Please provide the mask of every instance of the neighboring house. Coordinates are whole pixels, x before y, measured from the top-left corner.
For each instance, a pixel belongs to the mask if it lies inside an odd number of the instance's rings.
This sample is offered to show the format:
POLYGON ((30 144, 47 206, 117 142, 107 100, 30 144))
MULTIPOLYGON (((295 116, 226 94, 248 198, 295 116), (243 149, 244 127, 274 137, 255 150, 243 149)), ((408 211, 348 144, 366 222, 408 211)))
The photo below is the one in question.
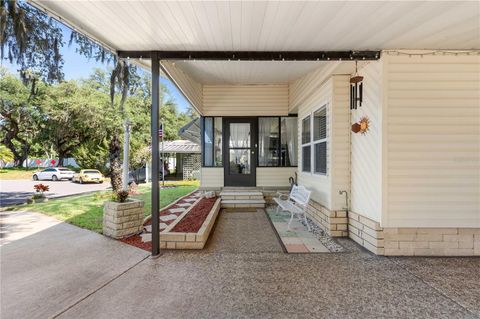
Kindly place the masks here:
POLYGON ((187 140, 177 140, 173 141, 165 141, 160 148, 166 154, 170 154, 168 161, 170 167, 174 168, 174 172, 166 177, 168 179, 172 177, 176 179, 190 180, 194 179, 195 180, 199 179, 201 162, 200 145, 187 140))
POLYGON ((172 79, 201 116, 200 125, 202 150, 201 187, 205 189, 220 189, 226 186, 252 186, 267 189, 289 187, 289 177, 298 175, 298 183, 314 191, 308 213, 319 225, 333 236, 348 236, 372 252, 382 255, 480 255, 480 55, 478 2, 367 3, 347 2, 338 6, 332 3, 261 2, 248 4, 237 10, 230 10, 224 2, 211 12, 209 3, 191 3, 194 11, 178 4, 170 8, 172 15, 181 18, 146 20, 158 22, 159 37, 151 37, 155 23, 143 23, 142 15, 157 17, 158 10, 148 4, 129 3, 123 6, 101 2, 94 7, 72 3, 33 1, 62 17, 78 30, 115 50, 123 57, 142 58, 138 63, 145 65, 150 51, 120 51, 125 50, 158 50, 150 56, 160 56, 162 69, 172 79), (358 60, 358 75, 363 76, 363 104, 354 109, 350 107, 351 92, 350 79, 356 73, 354 60, 358 60), (352 132, 352 126, 365 116, 369 118, 369 130, 364 134, 352 132), (378 48, 364 60, 355 49, 378 48), (122 32, 110 27, 122 23, 122 32), (115 6, 115 14, 105 15, 115 6), (344 50, 341 55, 330 50, 344 50), (135 11, 135 18, 128 15, 135 11), (314 50, 326 50, 315 54, 314 50))

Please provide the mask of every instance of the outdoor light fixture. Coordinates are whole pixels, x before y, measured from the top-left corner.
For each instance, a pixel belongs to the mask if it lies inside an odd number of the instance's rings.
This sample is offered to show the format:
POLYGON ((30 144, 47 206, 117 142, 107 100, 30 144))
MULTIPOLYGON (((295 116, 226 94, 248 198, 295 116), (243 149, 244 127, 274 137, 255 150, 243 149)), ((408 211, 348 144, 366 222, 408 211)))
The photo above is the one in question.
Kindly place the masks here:
POLYGON ((355 72, 354 76, 350 79, 350 108, 351 110, 356 109, 359 105, 360 107, 362 106, 363 94, 363 76, 359 76, 358 73, 358 69, 357 67, 358 61, 355 61, 355 72))

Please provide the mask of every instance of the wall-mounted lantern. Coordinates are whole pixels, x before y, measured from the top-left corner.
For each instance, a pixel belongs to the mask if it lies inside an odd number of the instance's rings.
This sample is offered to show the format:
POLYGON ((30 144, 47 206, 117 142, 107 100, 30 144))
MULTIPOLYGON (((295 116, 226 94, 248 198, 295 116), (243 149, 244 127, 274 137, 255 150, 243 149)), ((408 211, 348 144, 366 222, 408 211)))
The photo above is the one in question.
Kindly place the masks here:
POLYGON ((357 65, 358 61, 355 61, 355 72, 354 76, 350 79, 350 108, 351 110, 356 109, 359 105, 360 107, 362 106, 363 96, 363 76, 359 76, 358 73, 357 65))

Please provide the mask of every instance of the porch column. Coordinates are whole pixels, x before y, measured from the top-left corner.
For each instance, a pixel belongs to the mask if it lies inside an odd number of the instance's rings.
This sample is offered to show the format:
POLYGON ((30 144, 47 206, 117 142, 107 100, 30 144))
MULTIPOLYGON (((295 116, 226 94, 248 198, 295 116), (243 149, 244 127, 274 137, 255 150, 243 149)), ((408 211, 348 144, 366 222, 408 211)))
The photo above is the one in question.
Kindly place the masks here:
POLYGON ((160 199, 159 184, 159 107, 159 60, 157 52, 152 52, 151 57, 152 90, 151 122, 151 132, 152 152, 151 195, 152 230, 152 256, 157 256, 160 254, 159 235, 159 203, 160 199))

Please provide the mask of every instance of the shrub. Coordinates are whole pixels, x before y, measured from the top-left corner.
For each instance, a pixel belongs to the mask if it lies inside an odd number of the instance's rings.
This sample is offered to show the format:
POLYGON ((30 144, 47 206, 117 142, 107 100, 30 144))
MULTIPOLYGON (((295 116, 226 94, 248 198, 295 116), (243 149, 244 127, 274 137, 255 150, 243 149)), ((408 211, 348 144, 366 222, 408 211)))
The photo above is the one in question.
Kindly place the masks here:
POLYGON ((47 185, 41 184, 37 184, 33 186, 35 187, 34 188, 37 193, 41 193, 42 194, 45 192, 49 191, 49 186, 47 185))

